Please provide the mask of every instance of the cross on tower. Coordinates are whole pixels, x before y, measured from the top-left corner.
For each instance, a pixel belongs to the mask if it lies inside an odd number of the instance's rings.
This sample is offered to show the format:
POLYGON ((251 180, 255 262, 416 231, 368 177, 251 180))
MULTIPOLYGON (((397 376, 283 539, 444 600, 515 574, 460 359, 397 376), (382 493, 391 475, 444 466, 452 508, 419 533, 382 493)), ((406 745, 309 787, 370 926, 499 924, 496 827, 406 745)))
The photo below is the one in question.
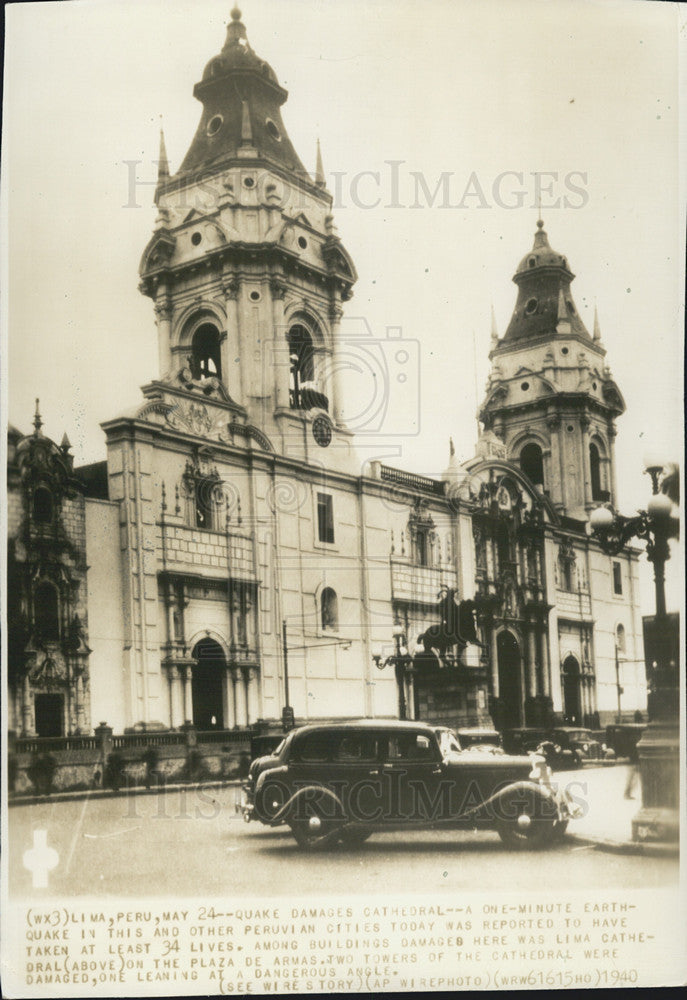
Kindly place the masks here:
POLYGON ((54 849, 47 846, 47 831, 43 829, 36 829, 33 835, 33 847, 25 851, 23 855, 23 866, 32 872, 33 888, 48 888, 48 872, 52 871, 57 865, 59 860, 59 853, 54 849))

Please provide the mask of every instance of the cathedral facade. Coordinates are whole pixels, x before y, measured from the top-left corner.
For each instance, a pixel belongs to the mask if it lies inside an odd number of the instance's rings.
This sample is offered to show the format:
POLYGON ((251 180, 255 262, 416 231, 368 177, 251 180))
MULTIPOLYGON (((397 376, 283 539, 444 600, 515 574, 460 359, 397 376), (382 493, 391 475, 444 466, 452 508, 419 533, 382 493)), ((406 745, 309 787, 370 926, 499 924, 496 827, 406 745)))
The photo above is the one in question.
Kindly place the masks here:
POLYGON ((198 128, 179 170, 171 173, 162 140, 154 231, 140 262, 140 291, 151 299, 157 326, 159 372, 142 390, 141 405, 104 423, 107 461, 74 470, 67 441, 58 447, 43 436, 38 414, 32 435, 11 431, 9 490, 10 571, 16 581, 10 610, 10 724, 20 736, 69 736, 105 721, 119 733, 138 724, 176 730, 190 722, 200 731, 245 729, 258 723, 363 716, 417 717, 451 725, 604 724, 616 719, 621 672, 624 713, 646 710, 636 550, 607 557, 585 529, 592 508, 616 502, 613 442, 624 402, 608 368, 597 322, 591 336, 577 313, 570 289, 573 276, 566 257, 552 250, 540 220, 531 250, 516 269, 517 301, 506 334, 492 333, 491 374, 479 416, 484 429, 471 462, 459 464, 454 453, 441 480, 358 459, 353 434, 344 421, 340 324, 356 280, 355 265, 337 233, 320 159, 312 178, 289 141, 280 113, 288 94, 248 42, 239 11, 233 10, 222 52, 210 60, 193 92, 203 107, 198 128))

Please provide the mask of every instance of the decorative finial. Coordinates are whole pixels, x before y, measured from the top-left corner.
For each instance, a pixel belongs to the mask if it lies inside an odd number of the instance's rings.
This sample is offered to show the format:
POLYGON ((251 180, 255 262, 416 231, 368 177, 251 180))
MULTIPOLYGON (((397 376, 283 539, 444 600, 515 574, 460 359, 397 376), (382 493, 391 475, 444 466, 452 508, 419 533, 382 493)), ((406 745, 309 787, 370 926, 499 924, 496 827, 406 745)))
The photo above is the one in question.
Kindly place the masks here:
POLYGON ((597 308, 595 303, 594 310, 593 340, 597 342, 601 340, 601 334, 597 308))
POLYGON ((180 498, 179 488, 178 483, 175 487, 175 516, 179 517, 181 513, 180 498))
POLYGON ((66 432, 63 435, 60 447, 63 452, 67 453, 72 447, 66 432))
POLYGON ((319 136, 317 140, 316 163, 315 180, 317 185, 323 187, 325 186, 325 178, 320 143, 319 136))
POLYGON ((234 6, 230 14, 231 19, 227 27, 227 35, 225 45, 225 49, 226 47, 243 43, 247 47, 247 41, 246 30, 241 20, 242 14, 238 6, 234 6))
POLYGON ((537 225, 538 229, 542 230, 544 226, 544 222, 540 217, 537 221, 537 225))
POLYGON ((453 458, 455 455, 455 449, 454 442, 452 437, 449 438, 450 457, 453 458))
POLYGON ((164 519, 164 515, 167 509, 166 492, 166 487, 163 481, 161 491, 161 510, 163 519, 164 519))
POLYGON ((492 302, 491 307, 491 340, 493 346, 498 342, 498 332, 496 320, 494 307, 492 302))
POLYGON ((39 400, 37 397, 35 400, 35 412, 33 424, 35 431, 35 436, 39 436, 41 433, 41 428, 43 424, 40 414, 39 409, 39 400))

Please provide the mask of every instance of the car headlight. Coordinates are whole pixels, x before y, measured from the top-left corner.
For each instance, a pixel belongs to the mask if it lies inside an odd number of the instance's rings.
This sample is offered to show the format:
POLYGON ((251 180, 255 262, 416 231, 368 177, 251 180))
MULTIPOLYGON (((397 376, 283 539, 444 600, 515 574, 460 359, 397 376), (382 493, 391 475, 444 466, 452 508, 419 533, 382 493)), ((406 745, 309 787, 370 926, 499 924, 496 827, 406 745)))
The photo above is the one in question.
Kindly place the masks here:
POLYGON ((586 753, 587 752, 589 748, 587 743, 586 743, 584 744, 583 745, 583 749, 586 753))

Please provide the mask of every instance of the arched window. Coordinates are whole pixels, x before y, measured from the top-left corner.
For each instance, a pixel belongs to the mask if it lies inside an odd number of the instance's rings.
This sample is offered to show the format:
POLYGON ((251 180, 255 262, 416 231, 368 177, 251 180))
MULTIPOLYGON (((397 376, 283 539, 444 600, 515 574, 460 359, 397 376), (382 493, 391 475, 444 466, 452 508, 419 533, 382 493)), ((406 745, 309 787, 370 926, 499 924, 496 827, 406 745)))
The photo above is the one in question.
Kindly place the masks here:
POLYGON ((287 339, 289 347, 290 371, 290 407, 294 409, 303 409, 303 402, 301 394, 304 384, 308 387, 314 380, 314 351, 311 336, 304 326, 297 324, 290 329, 287 335, 287 339))
POLYGON ((34 593, 34 622, 39 635, 43 640, 58 641, 60 636, 59 621, 59 608, 57 591, 54 585, 48 582, 39 582, 36 587, 34 593))
POLYGON ((602 488, 601 475, 601 463, 599 450, 596 444, 592 442, 589 446, 590 476, 591 478, 592 500, 596 501, 601 501, 607 499, 605 492, 602 488))
POLYGON ((624 624, 618 624, 616 631, 616 648, 619 653, 626 653, 626 638, 624 624))
POLYGON ((520 467, 524 474, 536 485, 544 486, 543 461, 543 455, 541 447, 535 443, 528 443, 523 448, 520 454, 520 467))
POLYGON ((220 336, 216 327, 211 324, 204 324, 195 331, 192 340, 192 347, 191 364, 192 374, 195 379, 211 377, 221 378, 220 336))
POLYGON ((321 621, 323 630, 336 630, 338 627, 338 604, 336 592, 331 587, 325 587, 322 591, 320 599, 321 611, 321 621))
POLYGON ((34 492, 33 497, 33 519, 36 524, 47 524, 51 523, 53 516, 53 498, 49 489, 45 486, 38 486, 34 492))

